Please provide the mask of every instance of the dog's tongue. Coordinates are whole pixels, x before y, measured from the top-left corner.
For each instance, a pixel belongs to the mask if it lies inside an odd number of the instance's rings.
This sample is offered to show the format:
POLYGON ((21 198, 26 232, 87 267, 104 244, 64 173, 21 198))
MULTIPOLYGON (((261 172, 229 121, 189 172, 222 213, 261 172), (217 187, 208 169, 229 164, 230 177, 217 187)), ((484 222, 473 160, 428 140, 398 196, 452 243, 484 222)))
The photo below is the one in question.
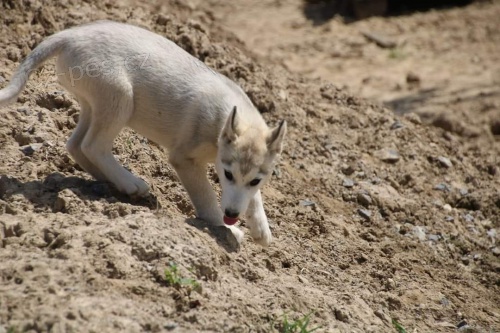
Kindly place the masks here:
POLYGON ((225 216, 224 216, 223 220, 226 225, 233 225, 237 223, 238 222, 238 218, 232 218, 225 216))

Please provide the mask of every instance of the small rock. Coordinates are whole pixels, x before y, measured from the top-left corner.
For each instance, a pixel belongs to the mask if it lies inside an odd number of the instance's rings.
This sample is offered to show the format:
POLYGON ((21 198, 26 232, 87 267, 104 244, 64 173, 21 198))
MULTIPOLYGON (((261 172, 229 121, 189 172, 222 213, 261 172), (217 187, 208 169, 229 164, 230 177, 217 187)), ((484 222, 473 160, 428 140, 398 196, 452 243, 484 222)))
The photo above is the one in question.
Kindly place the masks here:
POLYGON ((453 216, 448 215, 444 217, 444 220, 447 222, 452 222, 456 220, 454 219, 453 216))
POLYGON ((431 241, 437 242, 438 241, 441 239, 441 236, 436 234, 430 234, 429 236, 428 234, 428 239, 431 241))
POLYGON ((395 163, 399 161, 400 160, 400 156, 397 150, 391 149, 381 149, 375 153, 375 156, 379 158, 381 160, 387 163, 395 163))
POLYGON ((405 120, 406 119, 414 124, 418 125, 422 123, 422 121, 419 115, 415 113, 409 113, 404 116, 405 120))
POLYGON ((467 214, 463 216, 464 220, 469 223, 473 223, 474 222, 474 218, 471 214, 467 214))
POLYGON ((366 207, 370 206, 372 203, 372 199, 370 195, 366 193, 362 192, 359 192, 357 196, 357 202, 366 207))
POLYGON ((341 166, 341 170, 343 174, 349 176, 355 172, 355 169, 350 165, 345 164, 341 166))
POLYGON ((451 161, 447 158, 443 156, 439 156, 437 159, 441 166, 448 168, 451 168, 453 165, 451 161))
POLYGON ((468 193, 468 189, 466 188, 461 188, 463 189, 459 189, 461 190, 459 191, 462 196, 466 196, 468 193))
POLYGON ((299 205, 307 207, 308 206, 315 206, 316 204, 315 202, 308 200, 300 200, 299 203, 299 205))
POLYGON ((394 290, 396 287, 396 283, 393 278, 388 278, 385 284, 386 291, 387 290, 394 290))
POLYGON ((488 173, 493 176, 494 176, 498 173, 498 169, 499 169, 497 166, 493 165, 489 165, 487 168, 488 173))
POLYGON ((21 147, 22 152, 27 156, 31 156, 32 155, 42 147, 44 145, 41 143, 35 143, 31 144, 21 147))
POLYGON ((164 324, 164 328, 168 331, 171 331, 176 329, 178 326, 178 324, 171 322, 164 324))
POLYGON ((23 106, 23 107, 18 108, 17 111, 17 112, 21 113, 26 116, 28 116, 32 114, 32 111, 28 108, 23 106))
POLYGON ((464 320, 461 321, 456 325, 457 329, 461 329, 462 328, 467 327, 469 326, 467 322, 464 320))
POLYGON ((498 119, 494 120, 493 120, 490 125, 490 129, 493 135, 500 135, 500 120, 498 119))
POLYGON ((377 310, 373 313, 384 322, 387 323, 391 323, 391 319, 390 318, 387 314, 380 310, 377 310))
POLYGON ((416 85, 420 84, 421 80, 419 76, 416 74, 412 72, 408 72, 406 78, 406 80, 407 84, 412 85, 416 85))
POLYGON ((344 178, 342 185, 347 188, 352 188, 354 185, 354 181, 352 179, 348 178, 344 178))
POLYGON ((171 17, 167 15, 161 14, 159 14, 156 20, 156 23, 160 25, 165 25, 169 22, 171 21, 171 17))
POLYGON ((298 276, 298 280, 302 283, 306 284, 310 282, 304 277, 300 275, 298 276))
MULTIPOLYGON (((379 33, 376 33, 367 31, 363 31, 362 33, 365 38, 372 42, 373 42, 380 47, 385 48, 393 48, 397 46, 397 42, 394 40, 386 36, 379 33)), ((361 5, 356 2, 353 2, 353 6, 361 5)))
POLYGON ((349 322, 349 316, 345 309, 335 309, 334 311, 335 315, 335 318, 338 320, 346 323, 349 322))
POLYGON ((444 183, 441 183, 434 186, 434 190, 444 191, 445 192, 449 192, 450 190, 450 189, 449 185, 448 185, 444 183))
POLYGON ((403 123, 402 123, 398 120, 396 120, 390 127, 391 130, 395 130, 398 129, 403 128, 405 127, 403 123))
POLYGON ((496 246, 497 247, 494 247, 491 249, 492 253, 496 256, 500 256, 500 247, 496 246))
POLYGON ((493 228, 487 231, 488 238, 489 236, 492 240, 494 242, 496 238, 496 233, 497 235, 496 229, 493 229, 493 228))
POLYGON ((420 226, 415 226, 413 229, 413 235, 418 239, 421 241, 425 241, 426 239, 426 234, 424 228, 420 226))
POLYGON ((452 209, 451 205, 447 204, 446 203, 443 207, 444 210, 448 212, 451 212, 452 210, 452 209))
POLYGON ((364 209, 358 209, 358 214, 366 220, 369 221, 371 220, 371 216, 372 214, 370 210, 364 209))
POLYGON ((62 231, 48 246, 53 249, 59 248, 68 243, 71 238, 71 234, 70 234, 66 231, 62 231))

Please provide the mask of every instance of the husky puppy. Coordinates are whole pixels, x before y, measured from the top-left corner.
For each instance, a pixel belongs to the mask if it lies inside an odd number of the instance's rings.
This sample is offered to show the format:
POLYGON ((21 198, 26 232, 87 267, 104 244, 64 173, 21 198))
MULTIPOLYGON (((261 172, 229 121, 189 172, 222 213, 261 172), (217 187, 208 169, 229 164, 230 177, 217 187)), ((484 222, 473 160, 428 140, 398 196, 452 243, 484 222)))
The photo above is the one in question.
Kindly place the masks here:
POLYGON ((107 21, 100 21, 56 33, 39 44, 20 65, 7 87, 0 91, 0 107, 14 102, 26 84, 30 74, 51 57, 57 57, 56 69, 59 82, 76 97, 81 107, 79 121, 67 144, 69 153, 79 165, 97 179, 110 181, 118 190, 131 196, 148 194, 149 187, 143 180, 132 174, 117 162, 112 153, 113 141, 123 127, 127 126, 169 150, 169 161, 175 169, 195 208, 196 216, 213 225, 227 225, 240 243, 244 232, 233 226, 241 216, 245 216, 253 239, 262 246, 268 246, 272 238, 262 201, 260 189, 270 177, 277 159, 281 152, 287 124, 283 120, 277 127, 270 129, 243 90, 228 78, 214 71, 166 38, 135 26, 107 21), (222 189, 221 209, 217 202, 217 197, 207 178, 206 165, 214 161, 222 189))

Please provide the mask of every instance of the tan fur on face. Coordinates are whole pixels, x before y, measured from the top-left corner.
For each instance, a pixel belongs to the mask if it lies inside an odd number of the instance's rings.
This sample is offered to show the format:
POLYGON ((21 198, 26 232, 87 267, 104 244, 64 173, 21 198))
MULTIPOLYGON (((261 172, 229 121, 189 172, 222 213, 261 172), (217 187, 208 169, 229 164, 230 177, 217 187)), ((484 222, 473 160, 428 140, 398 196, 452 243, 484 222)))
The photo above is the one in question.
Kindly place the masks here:
POLYGON ((262 129, 254 127, 250 127, 245 130, 240 132, 237 138, 231 142, 224 142, 227 146, 226 154, 222 157, 222 161, 227 164, 234 162, 239 163, 239 169, 244 177, 252 171, 256 169, 263 173, 268 173, 270 170, 262 170, 267 158, 269 157, 267 143, 266 144, 267 133, 263 133, 262 129))

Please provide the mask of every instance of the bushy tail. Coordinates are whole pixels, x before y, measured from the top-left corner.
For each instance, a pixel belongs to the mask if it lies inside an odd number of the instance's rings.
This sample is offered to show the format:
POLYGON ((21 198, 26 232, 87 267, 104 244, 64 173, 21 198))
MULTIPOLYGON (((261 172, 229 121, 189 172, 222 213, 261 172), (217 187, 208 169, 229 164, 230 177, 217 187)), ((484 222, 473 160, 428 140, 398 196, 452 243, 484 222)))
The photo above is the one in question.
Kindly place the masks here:
POLYGON ((13 76, 8 86, 0 91, 0 107, 5 106, 15 101, 25 86, 31 73, 43 64, 47 60, 52 57, 57 55, 61 49, 64 43, 63 34, 59 33, 48 38, 38 45, 23 61, 13 76))

